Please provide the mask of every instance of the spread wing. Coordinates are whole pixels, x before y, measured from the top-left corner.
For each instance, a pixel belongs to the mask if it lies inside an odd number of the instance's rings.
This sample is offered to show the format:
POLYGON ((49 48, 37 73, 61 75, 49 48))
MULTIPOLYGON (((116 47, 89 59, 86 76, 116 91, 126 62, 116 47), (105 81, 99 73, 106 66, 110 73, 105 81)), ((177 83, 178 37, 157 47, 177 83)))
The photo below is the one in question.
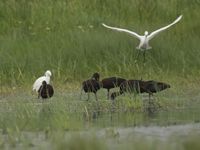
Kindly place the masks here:
POLYGON ((175 21, 170 24, 155 31, 151 33, 148 37, 149 40, 156 36, 157 34, 167 29, 181 20, 182 16, 181 14, 175 21))
POLYGON ((134 32, 129 30, 120 28, 114 27, 109 26, 103 23, 102 24, 103 26, 107 28, 121 32, 125 32, 135 37, 140 40, 141 36, 134 32))

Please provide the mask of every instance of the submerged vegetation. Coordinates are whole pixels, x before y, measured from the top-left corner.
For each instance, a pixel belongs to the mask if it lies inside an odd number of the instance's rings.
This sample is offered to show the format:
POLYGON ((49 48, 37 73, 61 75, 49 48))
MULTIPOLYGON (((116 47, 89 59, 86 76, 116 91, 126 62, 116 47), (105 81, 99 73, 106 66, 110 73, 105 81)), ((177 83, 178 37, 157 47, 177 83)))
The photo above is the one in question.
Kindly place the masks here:
POLYGON ((163 132, 155 136, 151 136, 149 132, 143 135, 135 131, 125 135, 127 127, 158 125, 159 132, 164 126, 189 123, 199 123, 199 108, 200 58, 200 27, 200 16, 199 12, 200 4, 199 0, 147 0, 61 0, 57 1, 51 0, 0 0, 0 149, 68 149, 72 150, 85 149, 162 149, 200 149, 198 140, 200 136, 196 129, 192 127, 187 134, 172 134, 164 140, 159 138, 163 132), (91 94, 91 101, 85 101, 86 95, 80 101, 80 86, 82 81, 89 78, 95 72, 99 72, 102 78, 110 76, 118 76, 128 79, 138 79, 163 81, 171 85, 170 89, 157 94, 154 98, 156 114, 149 114, 145 96, 130 94, 120 96, 113 102, 106 99, 106 91, 102 89, 98 91, 99 104, 91 94), (182 20, 172 28, 162 33, 150 42, 153 48, 146 53, 147 61, 144 65, 141 57, 135 62, 137 52, 135 48, 139 41, 126 34, 110 31, 100 25, 104 23, 114 26, 127 28, 142 35, 146 29, 150 32, 166 25, 181 14, 183 15, 182 20), (32 85, 36 78, 40 76, 48 69, 52 71, 52 84, 55 90, 54 98, 44 101, 36 99, 37 95, 31 95, 32 85))

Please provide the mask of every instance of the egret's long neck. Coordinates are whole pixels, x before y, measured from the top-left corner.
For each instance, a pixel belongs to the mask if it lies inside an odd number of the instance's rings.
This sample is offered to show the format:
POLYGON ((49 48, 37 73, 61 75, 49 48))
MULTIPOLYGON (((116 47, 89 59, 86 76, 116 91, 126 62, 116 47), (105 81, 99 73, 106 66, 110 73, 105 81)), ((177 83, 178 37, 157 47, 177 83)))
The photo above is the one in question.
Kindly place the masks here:
POLYGON ((50 80, 50 76, 46 76, 47 81, 48 83, 46 84, 49 84, 50 80))

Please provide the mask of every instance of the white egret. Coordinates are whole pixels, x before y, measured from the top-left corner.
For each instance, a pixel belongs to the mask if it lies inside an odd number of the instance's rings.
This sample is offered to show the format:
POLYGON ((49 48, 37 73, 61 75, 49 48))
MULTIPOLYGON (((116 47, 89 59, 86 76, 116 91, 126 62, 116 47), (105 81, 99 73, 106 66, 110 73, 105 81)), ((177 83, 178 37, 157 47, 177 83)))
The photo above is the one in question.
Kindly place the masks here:
POLYGON ((41 86, 43 81, 47 81, 46 82, 48 85, 50 83, 50 79, 51 75, 52 75, 50 70, 47 70, 45 73, 45 75, 40 77, 34 82, 33 87, 33 91, 34 91, 38 92, 41 86))
POLYGON ((140 35, 132 31, 125 29, 114 27, 109 26, 103 23, 102 24, 104 27, 114 30, 121 32, 123 32, 127 33, 132 36, 138 38, 136 39, 140 40, 140 42, 138 46, 137 48, 136 46, 137 49, 143 51, 144 59, 145 61, 145 51, 150 49, 153 48, 149 46, 149 41, 153 38, 159 33, 167 29, 181 20, 182 16, 181 14, 175 21, 170 24, 159 29, 154 31, 153 32, 149 34, 149 32, 147 31, 144 32, 144 35, 140 35))

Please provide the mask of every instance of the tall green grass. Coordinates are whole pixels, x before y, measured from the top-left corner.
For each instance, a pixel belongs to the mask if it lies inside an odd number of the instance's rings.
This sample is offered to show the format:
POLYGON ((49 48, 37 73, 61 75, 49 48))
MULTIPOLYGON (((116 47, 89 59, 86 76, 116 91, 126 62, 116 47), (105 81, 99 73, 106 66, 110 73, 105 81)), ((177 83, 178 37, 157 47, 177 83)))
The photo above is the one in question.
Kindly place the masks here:
POLYGON ((167 1, 149 0, 103 0, 72 0, 67 1, 65 0, 54 1, 48 0, 36 0, 32 1, 18 0, 2 0, 0 3, 0 80, 1 86, 23 86, 32 84, 35 78, 39 76, 49 69, 53 72, 54 82, 61 85, 69 81, 80 81, 86 78, 96 71, 100 72, 102 76, 115 75, 131 78, 162 79, 167 77, 172 78, 176 76, 183 77, 190 75, 195 76, 199 75, 200 58, 199 43, 200 28, 199 30, 200 18, 199 11, 200 3, 196 0, 186 1, 188 0, 171 0, 167 1), (145 30, 152 31, 171 22, 182 13, 184 17, 180 22, 151 41, 152 49, 147 54, 147 62, 143 66, 142 57, 136 65, 135 62, 136 48, 138 41, 126 34, 114 32, 103 27, 101 23, 105 23, 114 26, 124 27, 142 34, 145 30))

